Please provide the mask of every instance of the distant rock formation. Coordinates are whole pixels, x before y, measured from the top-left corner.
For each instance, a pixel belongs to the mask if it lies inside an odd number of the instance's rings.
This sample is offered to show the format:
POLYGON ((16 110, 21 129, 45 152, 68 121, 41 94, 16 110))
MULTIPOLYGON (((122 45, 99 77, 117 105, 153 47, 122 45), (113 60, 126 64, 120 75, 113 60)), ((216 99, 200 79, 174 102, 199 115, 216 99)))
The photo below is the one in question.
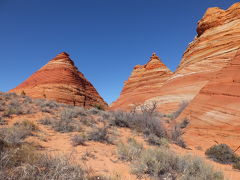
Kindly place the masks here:
POLYGON ((216 141, 220 143, 225 143, 232 146, 236 149, 239 145, 240 131, 240 52, 239 50, 235 57, 228 65, 216 73, 215 77, 210 81, 202 88, 197 96, 192 100, 190 104, 187 108, 181 115, 178 119, 180 121, 185 118, 189 118, 190 124, 185 134, 185 138, 189 145, 198 145, 203 147, 207 145, 209 146, 215 144, 216 141))
POLYGON ((154 53, 153 54, 147 64, 143 65, 137 65, 135 66, 131 75, 128 80, 124 82, 124 87, 118 100, 111 105, 111 109, 123 109, 127 110, 131 109, 134 105, 141 103, 150 98, 155 97, 158 93, 159 89, 168 78, 172 76, 173 73, 167 68, 165 64, 163 64, 159 57, 154 53))
MULTIPOLYGON (((198 23, 197 31, 199 35, 189 45, 182 58, 181 62, 176 71, 171 77, 168 77, 161 87, 157 92, 152 93, 151 98, 147 97, 145 103, 152 101, 157 101, 160 110, 170 112, 175 110, 182 101, 190 101, 199 93, 200 89, 206 85, 206 83, 214 77, 216 72, 217 72, 228 64, 230 60, 232 60, 240 46, 240 2, 233 4, 228 10, 222 10, 218 8, 209 8, 203 18, 198 23)), ((122 98, 122 94, 117 102, 121 102, 121 107, 128 106, 126 95, 123 102, 122 98)), ((158 81, 158 76, 156 76, 153 81, 158 81)), ((148 84, 148 89, 152 89, 151 84, 148 84)), ((159 82, 163 78, 159 76, 159 82)), ((152 75, 154 76, 154 71, 152 75)))
POLYGON ((64 52, 59 54, 53 59, 30 77, 24 82, 15 88, 9 91, 14 92, 19 94, 22 93, 26 94, 28 96, 35 98, 42 98, 52 100, 59 102, 88 108, 94 106, 101 106, 106 109, 107 103, 103 99, 98 93, 91 83, 86 79, 82 73, 78 71, 77 67, 75 67, 74 63, 69 57, 69 55, 64 52))

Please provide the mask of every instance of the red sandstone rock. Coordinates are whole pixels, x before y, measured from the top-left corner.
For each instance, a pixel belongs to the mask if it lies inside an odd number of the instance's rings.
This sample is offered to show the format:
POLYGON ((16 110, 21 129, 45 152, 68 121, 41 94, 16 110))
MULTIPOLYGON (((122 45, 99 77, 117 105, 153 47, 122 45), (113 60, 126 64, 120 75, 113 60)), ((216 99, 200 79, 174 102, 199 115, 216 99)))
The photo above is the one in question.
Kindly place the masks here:
POLYGON ((143 65, 136 65, 131 75, 128 80, 124 82, 124 87, 118 100, 111 105, 111 109, 124 109, 129 110, 134 105, 141 103, 150 98, 155 97, 159 89, 168 78, 173 74, 161 61, 158 56, 154 53, 151 57, 147 64, 143 65))
POLYGON ((87 107, 87 108, 92 106, 99 105, 103 107, 107 107, 107 103, 100 96, 94 87, 74 65, 74 63, 69 57, 67 53, 64 52, 59 54, 48 63, 30 77, 24 82, 15 88, 9 91, 11 92, 15 92, 19 94, 24 92, 28 96, 35 98, 45 98, 50 100, 54 100, 58 102, 79 106, 87 107))
POLYGON ((229 144, 235 149, 239 146, 240 130, 240 64, 240 52, 239 50, 235 57, 228 65, 216 73, 215 77, 204 86, 196 97, 192 100, 190 104, 187 108, 181 115, 178 119, 180 121, 185 118, 189 118, 190 124, 186 131, 185 139, 190 146, 197 146, 208 147, 212 145, 216 142, 229 144))
MULTIPOLYGON (((134 96, 134 100, 131 100, 130 103, 138 102, 145 103, 152 101, 158 101, 159 109, 167 111, 174 111, 182 101, 190 101, 199 93, 200 89, 206 85, 206 83, 214 77, 215 73, 224 67, 235 55, 240 45, 240 3, 236 3, 227 10, 222 10, 218 8, 209 8, 201 21, 199 21, 197 30, 198 36, 189 45, 183 56, 180 64, 175 73, 170 78, 169 74, 162 82, 161 77, 156 75, 152 72, 151 82, 148 82, 148 89, 152 89, 152 84, 155 88, 154 81, 161 81, 162 83, 156 91, 155 92, 142 90, 142 95, 134 96)), ((129 106, 128 98, 132 99, 134 94, 131 89, 126 93, 127 86, 127 82, 119 99, 111 106, 115 109, 119 108, 123 109, 129 106)))

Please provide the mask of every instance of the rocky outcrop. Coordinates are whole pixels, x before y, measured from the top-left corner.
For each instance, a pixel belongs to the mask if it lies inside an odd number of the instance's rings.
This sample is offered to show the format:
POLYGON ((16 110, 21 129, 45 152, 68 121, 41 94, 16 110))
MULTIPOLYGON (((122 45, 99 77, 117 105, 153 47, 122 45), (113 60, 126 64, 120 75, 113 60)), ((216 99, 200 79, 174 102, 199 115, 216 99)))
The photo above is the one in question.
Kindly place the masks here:
POLYGON ((43 98, 59 102, 78 106, 82 106, 87 108, 93 106, 101 106, 105 108, 107 107, 107 103, 100 96, 96 90, 93 86, 75 66, 73 61, 69 57, 67 53, 64 52, 59 54, 53 59, 30 77, 24 82, 15 88, 9 91, 14 92, 19 94, 22 93, 26 94, 28 96, 35 98, 43 98))
POLYGON ((225 67, 216 73, 215 77, 210 81, 202 88, 197 96, 192 100, 190 104, 187 108, 181 115, 178 119, 180 121, 185 118, 189 118, 190 124, 185 135, 185 139, 190 146, 194 146, 198 145, 202 147, 208 147, 216 143, 216 142, 230 144, 233 148, 237 148, 240 144, 235 143, 238 142, 240 137, 240 94, 240 51, 238 51, 236 55, 230 63, 225 67))
POLYGON ((132 106, 142 103, 146 100, 148 99, 156 96, 159 90, 159 89, 168 78, 173 74, 162 62, 158 56, 154 53, 153 54, 147 64, 143 65, 136 65, 131 75, 128 80, 124 82, 124 87, 118 100, 111 105, 111 109, 123 109, 128 110, 132 108, 132 106))
POLYGON ((156 95, 156 96, 148 100, 149 101, 153 100, 158 101, 160 110, 174 111, 182 101, 191 101, 198 93, 200 89, 206 85, 206 83, 214 77, 215 73, 228 64, 230 60, 232 60, 240 45, 240 3, 236 3, 227 10, 222 10, 218 8, 209 8, 203 18, 199 21, 197 30, 198 36, 189 45, 182 58, 181 62, 173 76, 167 80, 156 95))

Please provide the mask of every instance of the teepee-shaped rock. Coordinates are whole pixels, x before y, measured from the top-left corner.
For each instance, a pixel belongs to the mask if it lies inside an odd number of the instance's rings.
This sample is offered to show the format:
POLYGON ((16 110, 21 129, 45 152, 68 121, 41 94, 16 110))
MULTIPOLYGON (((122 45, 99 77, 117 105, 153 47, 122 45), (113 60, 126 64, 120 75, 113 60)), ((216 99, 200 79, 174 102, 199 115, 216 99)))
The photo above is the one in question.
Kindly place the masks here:
POLYGON ((74 63, 69 57, 67 53, 64 52, 59 54, 31 76, 25 81, 14 89, 10 90, 10 92, 23 93, 30 97, 37 98, 45 98, 50 100, 54 100, 58 102, 63 103, 79 106, 88 107, 99 105, 103 107, 107 107, 107 104, 98 93, 91 83, 86 79, 82 73, 78 71, 77 67, 75 67, 74 63))
POLYGON ((112 110, 113 109, 129 109, 135 104, 143 103, 146 100, 155 96, 159 89, 166 80, 173 74, 154 52, 147 64, 143 65, 136 65, 131 75, 128 80, 124 82, 124 87, 118 100, 111 105, 112 110))

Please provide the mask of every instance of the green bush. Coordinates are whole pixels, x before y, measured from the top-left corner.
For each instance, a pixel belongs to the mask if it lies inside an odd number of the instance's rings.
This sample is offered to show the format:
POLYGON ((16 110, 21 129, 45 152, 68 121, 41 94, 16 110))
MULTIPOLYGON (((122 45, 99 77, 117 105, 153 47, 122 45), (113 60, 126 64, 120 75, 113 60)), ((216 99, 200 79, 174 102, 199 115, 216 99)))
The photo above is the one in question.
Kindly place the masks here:
POLYGON ((219 145, 215 145, 206 150, 205 154, 210 158, 218 162, 226 164, 224 163, 232 163, 237 162, 239 158, 237 156, 229 146, 225 144, 217 144, 219 145))

